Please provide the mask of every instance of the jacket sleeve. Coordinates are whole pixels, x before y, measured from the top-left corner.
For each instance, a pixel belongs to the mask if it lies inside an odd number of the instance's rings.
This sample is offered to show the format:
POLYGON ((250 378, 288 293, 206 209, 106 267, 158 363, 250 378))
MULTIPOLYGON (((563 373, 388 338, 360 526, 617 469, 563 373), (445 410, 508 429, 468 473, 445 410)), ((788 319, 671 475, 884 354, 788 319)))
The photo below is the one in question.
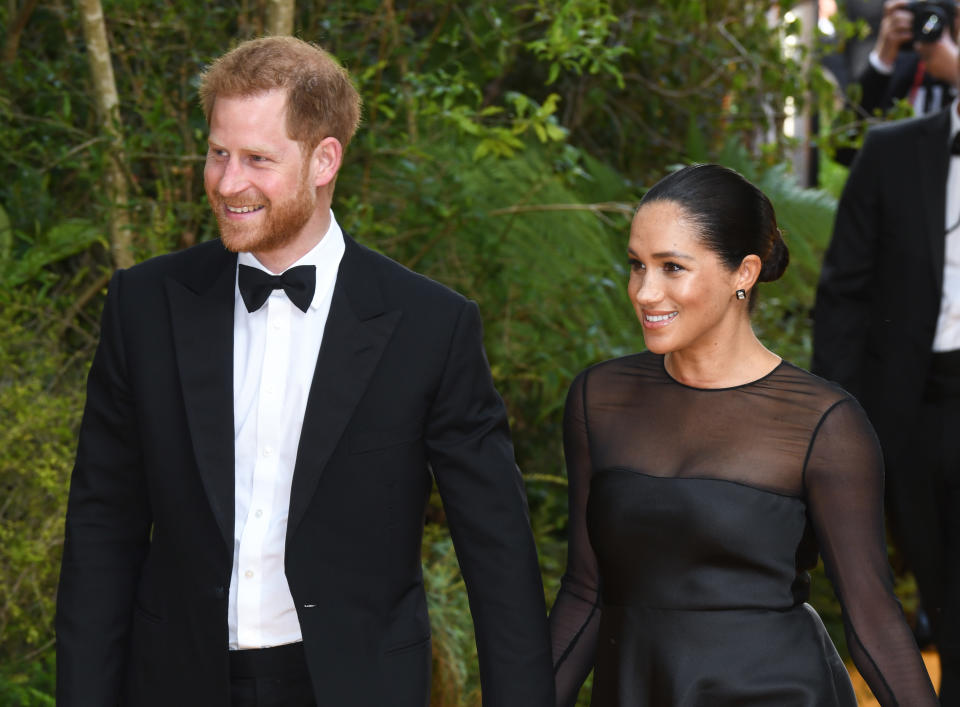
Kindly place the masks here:
POLYGON ((70 486, 55 624, 57 640, 57 704, 66 707, 73 705, 118 705, 123 677, 137 581, 149 540, 151 519, 142 469, 135 402, 128 384, 121 318, 122 271, 116 272, 111 281, 102 318, 101 337, 88 378, 86 404, 81 425, 77 455, 70 486))
POLYGON ((876 112, 884 113, 892 109, 896 101, 907 97, 917 71, 919 58, 914 51, 901 51, 897 56, 891 73, 883 73, 868 62, 864 69, 857 78, 862 90, 859 108, 862 116, 867 118, 874 117, 876 112))
POLYGON ((815 373, 838 383, 858 398, 864 389, 860 379, 866 347, 868 330, 873 304, 883 211, 881 199, 881 176, 884 172, 883 149, 875 132, 870 131, 851 169, 839 203, 831 242, 825 255, 817 289, 814 316, 814 340, 812 368, 815 373))
POLYGON ((476 635, 484 707, 553 707, 553 682, 543 589, 522 479, 515 462, 505 407, 495 389, 483 347, 479 311, 474 303, 465 301, 451 337, 440 387, 428 413, 426 437, 430 463, 436 480, 467 589, 476 635))

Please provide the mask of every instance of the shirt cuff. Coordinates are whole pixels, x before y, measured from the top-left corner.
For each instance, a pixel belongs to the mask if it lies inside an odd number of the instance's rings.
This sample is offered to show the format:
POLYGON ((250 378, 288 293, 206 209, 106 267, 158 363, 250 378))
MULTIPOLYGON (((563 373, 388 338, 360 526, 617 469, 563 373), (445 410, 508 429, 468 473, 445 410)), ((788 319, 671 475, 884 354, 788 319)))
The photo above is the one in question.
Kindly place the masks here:
POLYGON ((877 72, 886 75, 892 75, 894 67, 893 64, 888 64, 881 60, 877 51, 876 50, 872 50, 869 55, 869 63, 877 72))

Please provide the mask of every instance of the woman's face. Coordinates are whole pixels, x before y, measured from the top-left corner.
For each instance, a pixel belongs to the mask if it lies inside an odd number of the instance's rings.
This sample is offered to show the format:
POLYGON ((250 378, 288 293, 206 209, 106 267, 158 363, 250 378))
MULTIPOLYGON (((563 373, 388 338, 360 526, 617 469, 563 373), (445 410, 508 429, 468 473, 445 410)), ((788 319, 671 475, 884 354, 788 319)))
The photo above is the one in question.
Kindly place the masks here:
POLYGON ((719 347, 733 335, 745 308, 745 302, 738 302, 735 293, 740 281, 737 270, 731 271, 720 260, 698 237, 698 227, 676 203, 668 201, 657 201, 641 206, 633 219, 628 247, 628 254, 631 267, 628 292, 642 327, 647 348, 656 353, 701 350, 709 352, 711 347, 719 347))

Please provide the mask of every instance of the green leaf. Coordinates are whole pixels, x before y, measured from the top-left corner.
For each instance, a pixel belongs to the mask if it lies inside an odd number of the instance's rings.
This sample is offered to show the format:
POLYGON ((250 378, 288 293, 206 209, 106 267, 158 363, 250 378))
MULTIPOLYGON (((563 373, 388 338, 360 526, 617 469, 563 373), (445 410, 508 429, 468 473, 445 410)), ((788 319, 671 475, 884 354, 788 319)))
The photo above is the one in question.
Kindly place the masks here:
POLYGON ((547 85, 551 85, 556 81, 559 76, 560 71, 561 67, 559 63, 553 61, 550 66, 549 71, 547 82, 546 81, 547 85))

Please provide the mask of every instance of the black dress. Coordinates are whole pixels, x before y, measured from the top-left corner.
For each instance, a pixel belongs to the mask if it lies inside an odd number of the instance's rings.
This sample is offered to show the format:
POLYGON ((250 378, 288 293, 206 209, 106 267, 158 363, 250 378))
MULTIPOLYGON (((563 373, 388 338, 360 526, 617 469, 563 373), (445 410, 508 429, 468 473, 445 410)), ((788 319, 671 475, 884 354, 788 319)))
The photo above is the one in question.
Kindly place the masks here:
POLYGON ((882 510, 882 461, 876 437, 860 406, 841 389, 786 362, 758 381, 727 389, 698 389, 681 384, 667 375, 662 355, 643 353, 602 363, 578 375, 568 396, 564 429, 570 496, 568 568, 550 617, 560 705, 574 705, 579 686, 595 666, 592 700, 594 707, 856 707, 848 675, 817 614, 806 602, 818 545, 842 605, 849 647, 856 664, 883 707, 937 705, 936 697, 893 591, 886 555, 882 510))

